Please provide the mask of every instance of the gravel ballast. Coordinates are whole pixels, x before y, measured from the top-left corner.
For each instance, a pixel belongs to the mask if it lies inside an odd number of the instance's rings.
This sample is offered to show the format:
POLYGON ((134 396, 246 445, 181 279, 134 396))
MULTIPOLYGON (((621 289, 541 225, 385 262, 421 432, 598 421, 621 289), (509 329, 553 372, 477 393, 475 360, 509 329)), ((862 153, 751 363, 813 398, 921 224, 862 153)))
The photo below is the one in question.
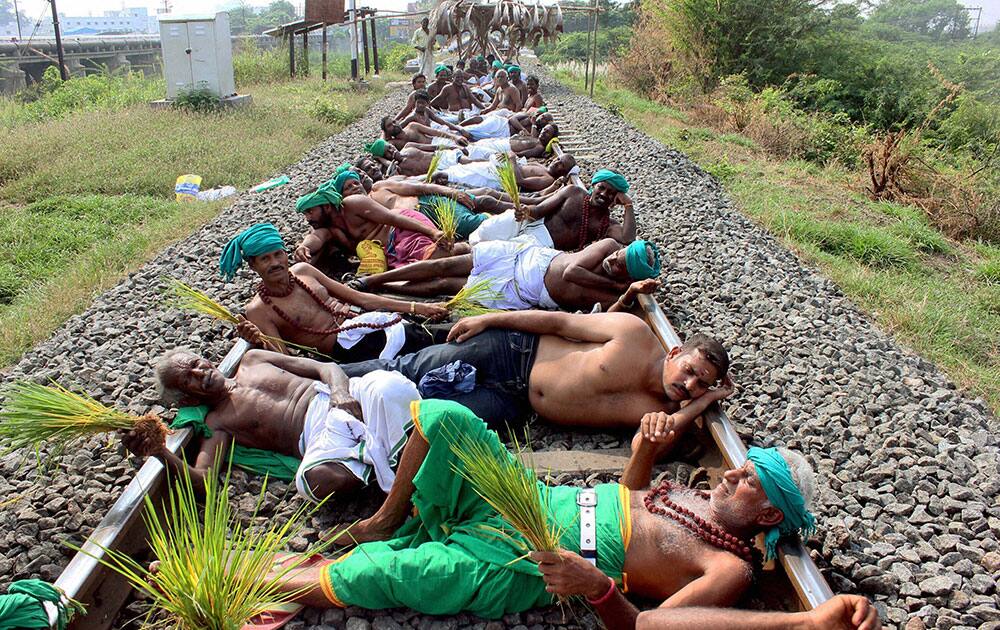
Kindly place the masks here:
MULTIPOLYGON (((983 402, 960 393, 937 368, 886 336, 830 282, 805 265, 773 238, 736 211, 717 181, 680 154, 645 135, 590 100, 554 83, 541 71, 545 97, 593 148, 594 160, 580 160, 585 178, 601 167, 622 171, 632 184, 640 236, 656 241, 667 258, 659 300, 681 335, 704 332, 717 336, 730 348, 738 393, 724 405, 747 444, 783 444, 804 452, 818 472, 818 534, 809 544, 835 592, 862 593, 874 599, 888 628, 1000 628, 1000 547, 1000 468, 996 420, 983 402)), ((138 413, 158 412, 149 366, 163 351, 183 345, 219 361, 233 342, 222 325, 162 307, 160 276, 174 275, 237 309, 250 298, 254 283, 246 270, 228 285, 217 276, 217 256, 229 237, 254 222, 273 221, 292 246, 307 228, 293 210, 294 198, 327 178, 334 168, 377 134, 379 117, 399 110, 405 93, 397 90, 373 106, 364 118, 319 146, 286 171, 292 184, 259 194, 242 194, 231 207, 188 239, 171 246, 35 347, 4 378, 56 379, 81 386, 96 397, 138 413)), ((0 504, 0 555, 0 590, 13 580, 35 577, 54 581, 72 554, 60 541, 83 542, 132 476, 133 462, 122 456, 114 440, 94 440, 68 454, 56 470, 41 474, 15 454, 0 461, 0 504)), ((433 618, 406 611, 370 612, 351 609, 344 611, 309 611, 287 627, 549 628, 565 625, 557 609, 515 615, 490 624, 467 616, 433 618)), ((540 428, 533 434, 541 448, 607 448, 623 446, 623 435, 573 434, 540 428)), ((315 518, 315 530, 369 514, 379 500, 374 496, 315 518)), ((288 514, 297 502, 288 484, 271 484, 274 513, 288 514)), ((259 480, 235 475, 239 490, 259 489, 259 480)), ((570 625, 591 626, 594 621, 584 616, 570 625)))

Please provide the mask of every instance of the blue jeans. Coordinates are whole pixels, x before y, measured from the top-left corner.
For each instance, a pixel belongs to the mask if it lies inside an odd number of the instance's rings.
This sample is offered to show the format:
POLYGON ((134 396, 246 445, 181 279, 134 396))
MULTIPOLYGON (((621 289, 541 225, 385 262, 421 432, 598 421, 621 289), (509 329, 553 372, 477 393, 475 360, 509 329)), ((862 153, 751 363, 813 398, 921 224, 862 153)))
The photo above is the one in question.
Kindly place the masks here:
POLYGON ((504 329, 489 329, 463 342, 434 345, 389 361, 379 359, 340 365, 344 372, 350 377, 363 375, 374 370, 398 371, 416 384, 427 372, 457 360, 473 365, 476 369, 476 387, 472 392, 456 394, 448 398, 465 406, 486 422, 491 428, 498 429, 508 426, 514 430, 524 426, 531 411, 528 395, 528 384, 539 341, 539 335, 504 329))

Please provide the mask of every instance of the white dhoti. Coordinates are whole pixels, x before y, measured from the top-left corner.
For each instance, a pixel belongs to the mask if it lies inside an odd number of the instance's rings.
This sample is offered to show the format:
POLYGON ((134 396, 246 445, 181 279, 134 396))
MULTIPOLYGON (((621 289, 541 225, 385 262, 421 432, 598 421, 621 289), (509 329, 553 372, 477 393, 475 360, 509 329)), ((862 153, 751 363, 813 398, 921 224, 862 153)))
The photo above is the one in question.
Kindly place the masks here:
POLYGON ((504 138, 488 138, 476 141, 467 146, 469 158, 476 159, 488 159, 497 153, 501 153, 506 154, 511 150, 510 137, 504 138))
POLYGON ((500 179, 495 167, 491 162, 482 161, 470 164, 456 164, 446 169, 438 169, 447 175, 449 184, 458 184, 472 188, 491 188, 497 190, 501 189, 500 179))
POLYGON ((474 246, 481 242, 492 241, 506 241, 515 239, 548 248, 554 247, 554 243, 546 227, 543 219, 538 219, 525 224, 522 232, 512 209, 486 219, 469 237, 469 243, 474 246))
POLYGON ((440 158, 438 162, 437 169, 439 171, 445 170, 459 163, 459 161, 464 155, 461 149, 448 149, 440 150, 440 158))
POLYGON ((507 119, 493 112, 483 116, 483 121, 478 123, 465 125, 464 128, 469 131, 475 140, 480 140, 486 138, 509 138, 510 134, 509 125, 507 119))
POLYGON ((409 403, 421 398, 414 384, 397 372, 373 371, 363 376, 349 379, 350 396, 359 402, 362 410, 362 420, 357 419, 342 409, 330 408, 330 392, 326 383, 316 382, 314 386, 316 392, 307 410, 299 445, 302 461, 296 473, 295 481, 298 494, 309 500, 318 501, 305 479, 307 471, 327 463, 340 463, 365 484, 369 483, 373 472, 382 491, 389 492, 395 477, 395 467, 413 424, 409 403))
POLYGON ((455 142, 451 138, 439 136, 433 136, 431 139, 431 144, 435 146, 442 147, 454 147, 456 146, 455 142))
POLYGON ((394 359, 405 343, 405 330, 402 320, 384 329, 376 327, 397 318, 399 314, 377 311, 363 313, 343 322, 342 327, 360 323, 372 324, 371 328, 362 326, 339 332, 337 336, 337 343, 345 349, 349 349, 356 345, 366 335, 379 330, 383 330, 386 337, 386 344, 379 355, 379 359, 394 359))
POLYGON ((510 310, 545 309, 558 309, 558 305, 551 298, 544 284, 544 279, 552 259, 563 252, 553 249, 534 245, 526 241, 488 241, 472 247, 473 266, 466 286, 485 280, 489 281, 491 290, 498 293, 500 297, 482 302, 485 307, 510 310))

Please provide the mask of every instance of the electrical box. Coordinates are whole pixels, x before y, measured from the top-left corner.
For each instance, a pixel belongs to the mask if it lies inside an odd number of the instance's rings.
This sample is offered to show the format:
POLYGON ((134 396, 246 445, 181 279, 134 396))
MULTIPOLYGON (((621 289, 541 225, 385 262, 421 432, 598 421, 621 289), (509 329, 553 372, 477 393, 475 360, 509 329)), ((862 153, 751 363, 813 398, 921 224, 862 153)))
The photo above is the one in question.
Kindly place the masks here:
POLYGON ((304 18, 306 21, 321 22, 327 24, 340 24, 345 22, 345 0, 305 0, 305 5, 304 18))
POLYGON ((223 99, 235 95, 231 37, 228 12, 220 12, 213 15, 162 15, 159 19, 163 64, 167 87, 167 99, 173 99, 186 90, 207 88, 223 99))

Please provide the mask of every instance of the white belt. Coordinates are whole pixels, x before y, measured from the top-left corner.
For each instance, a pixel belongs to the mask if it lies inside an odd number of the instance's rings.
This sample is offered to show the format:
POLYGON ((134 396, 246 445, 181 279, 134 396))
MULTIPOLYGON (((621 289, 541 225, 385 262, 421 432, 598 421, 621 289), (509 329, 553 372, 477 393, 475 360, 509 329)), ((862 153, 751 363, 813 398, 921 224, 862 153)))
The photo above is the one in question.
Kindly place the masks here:
POLYGON ((580 509, 580 555, 596 566, 597 562, 597 544, 596 517, 597 495, 596 490, 588 488, 579 491, 576 501, 580 509))

